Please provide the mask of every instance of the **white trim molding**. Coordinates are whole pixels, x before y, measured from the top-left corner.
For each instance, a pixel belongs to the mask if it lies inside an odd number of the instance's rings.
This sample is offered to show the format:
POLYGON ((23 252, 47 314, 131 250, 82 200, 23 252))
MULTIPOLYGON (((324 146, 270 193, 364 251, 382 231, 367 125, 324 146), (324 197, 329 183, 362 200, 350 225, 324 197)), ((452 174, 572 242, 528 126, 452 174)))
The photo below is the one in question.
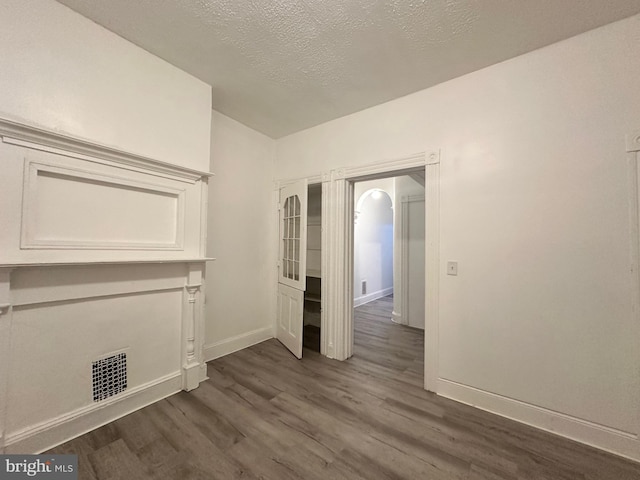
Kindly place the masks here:
MULTIPOLYGON (((640 343, 640 166, 640 130, 635 130, 626 136, 628 187, 628 202, 630 241, 630 267, 629 272, 631 276, 632 294, 632 303, 629 313, 635 327, 635 337, 640 343)), ((640 406, 637 406, 634 412, 634 432, 640 432, 640 406)), ((640 441, 637 447, 635 460, 640 461, 640 441)))
POLYGON ((0 263, 0 268, 36 267, 50 267, 73 266, 89 266, 131 264, 165 264, 186 263, 209 262, 217 259, 213 257, 186 257, 184 258, 156 258, 142 259, 120 260, 96 260, 67 262, 63 261, 59 262, 20 262, 0 263))
POLYGON ((203 344, 201 340, 204 335, 204 324, 202 302, 204 264, 200 263, 188 264, 187 282, 184 288, 184 295, 182 323, 182 386, 183 390, 189 391, 198 387, 200 382, 204 380, 202 375, 204 360, 203 344))
MULTIPOLYGON (((426 208, 426 224, 427 234, 432 236, 431 240, 426 242, 427 255, 425 272, 427 284, 426 301, 432 301, 427 310, 425 325, 432 321, 431 331, 437 330, 438 316, 439 220, 439 176, 440 150, 430 150, 387 161, 360 166, 340 168, 321 174, 322 188, 322 251, 321 340, 321 354, 337 360, 347 360, 353 353, 353 212, 354 208, 353 183, 357 181, 401 175, 425 168, 426 176, 426 199, 435 203, 426 208)), ((425 367, 425 378, 437 378, 437 363, 425 367)), ((437 357, 437 338, 425 345, 425 349, 436 348, 434 352, 428 351, 428 358, 437 357)), ((282 180, 274 182, 274 189, 295 180, 282 180)), ((318 176, 308 178, 309 183, 316 183, 318 176)), ((435 391, 436 386, 433 382, 425 385, 435 391)))
POLYGON ((26 159, 25 166, 23 193, 22 216, 21 249, 95 249, 102 250, 121 249, 132 250, 136 249, 153 250, 182 250, 184 246, 185 198, 186 192, 185 188, 174 188, 164 185, 136 180, 113 174, 104 174, 86 169, 49 164, 26 159), (68 181, 70 186, 75 182, 85 182, 91 184, 96 184, 113 189, 135 189, 152 197, 172 198, 176 204, 173 211, 172 227, 168 233, 171 240, 165 242, 151 243, 132 240, 127 242, 115 240, 107 241, 90 241, 79 239, 60 240, 47 238, 39 238, 37 234, 38 223, 42 221, 37 209, 38 197, 41 193, 38 188, 38 181, 42 175, 51 176, 60 182, 68 181))
POLYGON ((323 230, 327 230, 327 236, 322 238, 328 242, 322 245, 323 258, 327 259, 327 269, 323 268, 323 274, 326 278, 326 283, 323 277, 323 300, 326 295, 326 322, 322 324, 321 331, 327 329, 327 357, 339 360, 346 360, 352 355, 353 349, 353 193, 353 183, 343 178, 344 171, 334 171, 329 185, 328 206, 327 212, 322 214, 323 230))
POLYGON ((11 323, 12 309, 10 289, 10 279, 12 268, 0 268, 0 454, 5 453, 7 419, 8 413, 7 405, 8 383, 8 379, 11 366, 11 323))
MULTIPOLYGON (((323 231, 322 247, 323 255, 323 285, 322 308, 324 314, 321 332, 321 352, 332 359, 345 360, 351 356, 353 351, 353 185, 356 181, 400 175, 423 168, 426 175, 425 196, 430 200, 438 200, 440 150, 432 150, 389 161, 362 166, 341 168, 332 171, 330 179, 323 191, 323 213, 322 217, 323 231)), ((438 263, 439 247, 439 203, 436 201, 434 205, 425 209, 427 234, 433 237, 426 245, 427 253, 425 270, 427 290, 425 298, 433 299, 438 297, 437 282, 438 263)), ((431 322, 437 325, 438 319, 437 299, 427 311, 430 316, 425 323, 431 322)), ((437 377, 437 364, 425 366, 425 378, 437 377)), ((429 348, 436 348, 435 352, 428 351, 428 357, 437 357, 437 343, 429 342, 429 348)), ((437 388, 432 382, 425 386, 431 389, 437 388)))
POLYGON ((212 172, 200 171, 159 161, 146 157, 130 153, 83 139, 47 130, 6 119, 0 118, 0 136, 5 143, 63 155, 99 163, 117 164, 122 168, 126 168, 136 171, 152 172, 158 176, 194 183, 201 178, 212 176, 212 172))
POLYGON ((381 162, 361 166, 347 167, 336 170, 340 178, 344 178, 352 180, 356 179, 361 180, 386 177, 390 173, 397 175, 402 175, 404 171, 419 169, 423 167, 427 162, 427 158, 431 159, 439 156, 439 152, 435 151, 430 153, 421 152, 398 158, 381 162))
POLYGON ((440 270, 440 163, 428 163, 425 167, 425 358, 425 388, 430 391, 438 393, 437 382, 439 368, 439 292, 440 270))
POLYGON ((262 342, 269 339, 274 338, 274 331, 272 326, 268 326, 263 328, 258 329, 232 337, 210 344, 204 346, 204 360, 208 362, 251 346, 262 342))
POLYGON ((192 390, 205 380, 203 299, 206 241, 207 178, 213 174, 162 162, 87 141, 0 118, 0 152, 3 158, 2 199, 11 209, 0 209, 1 230, 0 272, 0 451, 34 453, 76 436, 183 389, 192 390), (62 387, 57 375, 64 380, 65 370, 49 372, 56 364, 40 365, 30 349, 43 351, 42 346, 51 346, 51 354, 68 360, 68 367, 79 372, 91 372, 87 358, 96 358, 115 346, 131 348, 129 389, 103 402, 91 403, 91 374, 87 384, 70 382, 62 387), (67 350, 42 335, 28 336, 30 325, 42 326, 44 319, 66 322, 64 332, 78 328, 69 337, 78 351, 67 350), (46 371, 52 387, 61 388, 60 398, 49 408, 41 408, 38 397, 24 391, 33 374, 46 371), (87 397, 70 392, 67 385, 77 389, 87 397), (127 315, 139 321, 123 323, 127 315), (118 325, 125 331, 108 331, 118 325), (82 207, 75 216, 74 203, 82 207), (102 316, 94 323, 91 315, 102 316), (163 354, 152 361, 154 352, 163 354))
POLYGON ((6 453, 40 453, 58 445, 118 419, 180 391, 181 387, 181 378, 180 371, 139 386, 98 404, 92 404, 14 433, 6 438, 6 453))
POLYGON ((640 444, 637 435, 632 434, 524 402, 476 388, 449 380, 441 378, 438 381, 438 395, 538 428, 622 456, 640 462, 640 444))
MULTIPOLYGON (((5 314, 0 316, 0 451, 30 453, 43 450, 93 429, 183 389, 192 390, 206 379, 206 365, 202 348, 204 333, 201 286, 204 262, 188 262, 186 274, 182 266, 184 262, 130 264, 88 265, 46 266, 54 272, 48 276, 42 267, 16 268, 0 268, 0 302, 11 302, 5 314), (100 403, 90 403, 80 408, 13 431, 6 429, 12 414, 7 399, 13 398, 13 405, 20 394, 15 385, 9 384, 9 373, 17 345, 11 344, 16 326, 16 312, 25 312, 114 299, 126 299, 133 304, 141 305, 149 295, 165 295, 175 299, 175 292, 184 291, 179 317, 174 318, 181 334, 164 340, 168 342, 181 342, 181 354, 173 368, 181 368, 180 372, 148 381, 100 403), (84 283, 87 276, 101 281, 84 283)), ((136 365, 136 376, 142 371, 136 365)), ((147 331, 150 337, 157 332, 147 331)), ((85 362, 79 358, 73 362, 85 362)))
POLYGON ((323 176, 321 204, 321 289, 320 332, 320 350, 321 354, 334 359, 335 351, 334 336, 329 334, 329 330, 332 326, 328 319, 329 306, 328 297, 328 274, 330 262, 329 261, 329 253, 326 249, 330 239, 329 232, 331 227, 328 221, 328 213, 330 206, 329 200, 331 188, 331 174, 323 176))
POLYGON ((3 248, 0 260, 1 265, 36 265, 119 261, 157 261, 205 259, 206 235, 207 180, 212 174, 157 161, 64 135, 0 118, 0 148, 5 161, 2 201, 17 208, 0 215, 6 226, 2 233, 3 248))
POLYGON ((377 299, 385 297, 394 293, 394 287, 389 287, 384 289, 361 296, 354 299, 354 308, 371 302, 377 299))

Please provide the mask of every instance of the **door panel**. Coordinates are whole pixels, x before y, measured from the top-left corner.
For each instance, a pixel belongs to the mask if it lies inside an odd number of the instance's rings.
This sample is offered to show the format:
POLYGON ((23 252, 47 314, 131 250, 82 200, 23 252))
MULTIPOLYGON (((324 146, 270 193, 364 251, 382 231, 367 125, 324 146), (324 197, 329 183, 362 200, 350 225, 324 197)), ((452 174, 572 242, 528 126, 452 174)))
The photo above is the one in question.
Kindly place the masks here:
POLYGON ((302 358, 304 292, 306 287, 307 218, 307 181, 303 180, 281 188, 279 202, 279 218, 280 222, 279 239, 278 307, 276 337, 298 358, 302 358))
POLYGON ((278 286, 278 313, 277 336, 278 340, 284 345, 298 358, 302 358, 302 354, 303 322, 302 323, 303 312, 304 292, 280 283, 278 286))
POLYGON ((307 182, 305 180, 283 187, 280 191, 280 234, 279 261, 280 265, 279 274, 279 283, 304 291, 306 279, 307 224, 307 182))

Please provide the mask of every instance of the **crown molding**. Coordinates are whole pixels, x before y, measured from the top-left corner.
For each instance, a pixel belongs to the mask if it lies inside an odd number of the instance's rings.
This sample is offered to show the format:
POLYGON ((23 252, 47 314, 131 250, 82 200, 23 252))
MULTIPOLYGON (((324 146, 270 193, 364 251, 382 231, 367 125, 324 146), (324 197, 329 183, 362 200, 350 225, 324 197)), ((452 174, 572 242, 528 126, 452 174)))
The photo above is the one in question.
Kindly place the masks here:
POLYGON ((194 183, 200 179, 210 177, 213 173, 179 166, 142 156, 134 154, 79 138, 2 118, 0 118, 0 135, 3 143, 74 157, 98 163, 117 164, 119 167, 183 181, 194 183))

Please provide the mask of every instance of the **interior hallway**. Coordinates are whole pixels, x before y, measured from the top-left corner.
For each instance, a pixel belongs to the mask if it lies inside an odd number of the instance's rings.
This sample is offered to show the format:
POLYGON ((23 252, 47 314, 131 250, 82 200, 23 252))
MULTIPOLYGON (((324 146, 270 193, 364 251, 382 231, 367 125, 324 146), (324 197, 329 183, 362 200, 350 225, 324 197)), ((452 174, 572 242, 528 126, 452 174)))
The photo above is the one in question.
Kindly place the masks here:
POLYGON ((241 478, 343 480, 400 479, 522 480, 531 479, 630 480, 640 478, 640 466, 621 458, 428 393, 422 387, 423 331, 390 323, 391 296, 363 305, 356 310, 355 356, 346 362, 337 362, 310 351, 298 362, 275 338, 208 363, 209 380, 193 391, 179 393, 53 449, 51 453, 78 453, 81 479, 226 479, 241 478))
POLYGON ((393 309, 393 294, 355 308, 354 356, 395 371, 405 380, 422 387, 424 380, 424 331, 406 326, 395 324, 390 321, 393 309))

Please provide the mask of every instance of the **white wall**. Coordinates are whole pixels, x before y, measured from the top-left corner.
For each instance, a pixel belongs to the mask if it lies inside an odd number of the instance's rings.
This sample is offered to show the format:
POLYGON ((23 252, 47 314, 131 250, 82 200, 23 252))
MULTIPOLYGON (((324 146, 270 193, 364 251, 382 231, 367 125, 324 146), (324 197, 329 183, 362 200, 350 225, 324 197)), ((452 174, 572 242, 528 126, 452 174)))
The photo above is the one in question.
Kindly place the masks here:
POLYGON ((55 137, 53 149, 47 142, 54 137, 0 122, 0 206, 0 317, 2 336, 0 394, 0 453, 30 453, 41 451, 198 382, 203 378, 200 280, 203 232, 200 218, 207 194, 201 176, 181 167, 204 170, 209 169, 210 87, 51 0, 32 2, 7 0, 0 3, 0 59, 0 118, 79 138, 91 144, 103 144, 125 152, 120 154, 55 137), (127 352, 127 390, 96 404, 92 396, 92 362, 119 351, 127 352), (150 157, 144 162, 134 155, 150 157))
POLYGON ((20 0, 3 0, 0 6, 0 30, 2 34, 0 53, 2 64, 0 71, 0 117, 67 134, 158 160, 206 171, 209 165, 209 141, 211 89, 208 85, 119 37, 53 0, 26 1, 20 0))
POLYGON ((394 248, 393 227, 393 211, 394 185, 393 178, 358 182, 354 185, 354 201, 357 216, 354 227, 354 305, 358 306, 376 299, 393 293, 393 252, 394 248), (379 190, 381 194, 380 198, 375 198, 370 195, 374 190, 379 190), (362 283, 365 279, 367 283, 367 292, 362 294, 362 283))
POLYGON ((557 429, 551 420, 575 419, 574 426, 591 430, 579 439, 630 455, 638 448, 620 449, 614 438, 626 443, 624 431, 636 438, 639 428, 640 383, 637 320, 632 314, 628 196, 624 136, 640 126, 640 15, 621 21, 394 101, 285 137, 277 142, 276 178, 301 177, 344 166, 367 164, 426 150, 441 148, 441 247, 439 365, 440 384, 450 395, 469 402, 473 392, 481 392, 485 407, 521 419, 525 410, 544 416, 545 421, 531 420, 546 428, 557 429), (458 277, 445 275, 446 260, 459 261, 458 277), (513 405, 511 413, 499 405, 513 405))
POLYGON ((206 358, 211 359, 223 355, 273 336, 275 301, 277 232, 278 222, 274 213, 275 201, 273 186, 273 162, 275 141, 223 115, 214 111, 211 136, 212 146, 211 170, 216 174, 210 181, 208 236, 207 253, 217 259, 207 268, 206 335, 206 358))

